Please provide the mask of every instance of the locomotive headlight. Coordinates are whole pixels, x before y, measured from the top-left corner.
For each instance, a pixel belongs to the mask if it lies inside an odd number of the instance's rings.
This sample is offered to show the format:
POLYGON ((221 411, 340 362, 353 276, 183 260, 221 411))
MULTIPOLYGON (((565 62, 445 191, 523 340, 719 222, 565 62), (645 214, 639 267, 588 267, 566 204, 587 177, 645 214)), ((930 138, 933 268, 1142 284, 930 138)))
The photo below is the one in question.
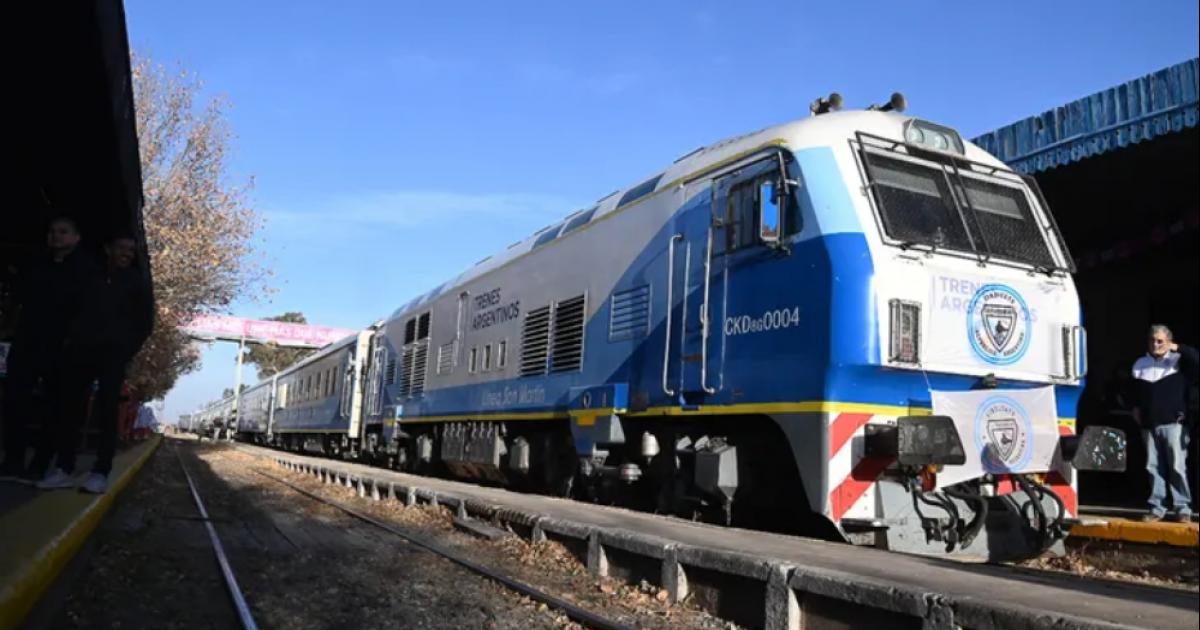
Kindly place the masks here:
POLYGON ((889 302, 889 362, 895 363, 920 364, 921 324, 921 308, 919 303, 892 298, 889 302))
POLYGON ((889 316, 888 320, 890 331, 888 335, 888 361, 898 364, 910 364, 917 365, 920 361, 920 303, 903 300, 889 300, 888 305, 889 316))
POLYGON ((953 152, 959 154, 964 154, 964 145, 958 133, 950 128, 916 119, 907 121, 904 132, 904 136, 907 143, 942 152, 953 152))

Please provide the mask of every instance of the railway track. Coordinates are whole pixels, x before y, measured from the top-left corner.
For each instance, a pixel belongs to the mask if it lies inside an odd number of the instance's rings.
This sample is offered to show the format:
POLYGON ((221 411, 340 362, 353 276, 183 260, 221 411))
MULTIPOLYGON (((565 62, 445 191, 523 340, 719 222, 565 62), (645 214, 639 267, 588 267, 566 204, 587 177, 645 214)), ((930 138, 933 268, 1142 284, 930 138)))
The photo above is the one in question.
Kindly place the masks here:
MULTIPOLYGON (((338 501, 323 497, 277 476, 255 469, 255 473, 311 501, 334 509, 399 539, 408 545, 444 559, 469 572, 493 582, 516 594, 545 605, 582 625, 599 630, 631 630, 633 626, 613 620, 549 593, 510 575, 474 561, 431 540, 403 530, 338 501)), ((194 502, 204 524, 226 588, 230 603, 244 629, 257 630, 258 626, 235 574, 230 557, 213 523, 198 487, 177 447, 172 448, 186 479, 194 502)))
POLYGON ((512 577, 505 573, 475 562, 426 538, 404 531, 345 504, 308 491, 288 481, 256 469, 256 473, 283 485, 312 500, 337 509, 353 517, 398 537, 405 541, 452 562, 478 575, 493 581, 516 593, 560 611, 572 620, 598 630, 632 630, 633 626, 613 621, 512 577))
POLYGON ((203 500, 192 476, 177 447, 172 448, 187 482, 194 502, 206 529, 212 548, 221 571, 222 577, 233 608, 244 630, 257 630, 257 626, 245 597, 239 585, 221 540, 209 516, 203 500))

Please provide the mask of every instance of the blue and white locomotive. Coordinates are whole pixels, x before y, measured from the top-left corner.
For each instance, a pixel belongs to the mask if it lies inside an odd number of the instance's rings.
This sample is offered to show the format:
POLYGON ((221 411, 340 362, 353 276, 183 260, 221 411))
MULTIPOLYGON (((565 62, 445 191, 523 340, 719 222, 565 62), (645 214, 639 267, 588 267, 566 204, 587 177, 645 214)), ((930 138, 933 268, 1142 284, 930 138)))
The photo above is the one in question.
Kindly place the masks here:
POLYGON ((994 438, 983 454, 1007 459, 1033 447, 1034 436, 1013 418, 1003 418, 968 438, 970 419, 930 416, 933 392, 1052 390, 1051 425, 1070 435, 1086 366, 1078 299, 1070 276, 1071 260, 1037 188, 949 128, 902 114, 897 102, 873 110, 837 112, 821 99, 809 118, 725 140, 685 154, 665 169, 551 225, 403 306, 383 322, 328 348, 243 395, 274 390, 259 406, 242 404, 243 433, 268 435, 275 444, 363 457, 405 470, 437 472, 745 526, 824 534, 921 554, 959 551, 992 557, 1029 555, 1061 538, 1063 518, 1075 511, 1071 464, 1056 450, 1053 466, 1012 475, 985 469, 948 489, 937 488, 938 473, 964 464, 963 444, 994 438))

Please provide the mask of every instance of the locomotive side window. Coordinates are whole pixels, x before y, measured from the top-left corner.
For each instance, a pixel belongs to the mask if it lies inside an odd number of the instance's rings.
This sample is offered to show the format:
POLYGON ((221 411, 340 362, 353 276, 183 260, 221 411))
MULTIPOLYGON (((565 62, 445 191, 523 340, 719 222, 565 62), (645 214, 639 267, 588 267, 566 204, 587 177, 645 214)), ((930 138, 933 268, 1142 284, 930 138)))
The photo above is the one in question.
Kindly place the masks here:
POLYGON ((728 196, 726 214, 727 224, 727 250, 731 251, 756 244, 758 213, 757 191, 753 179, 734 186, 728 196))
MULTIPOLYGON (((725 210, 726 240, 726 252, 760 244, 760 210, 763 194, 773 194, 779 184, 779 174, 777 170, 770 171, 734 184, 728 195, 725 210)), ((781 239, 799 233, 801 225, 799 207, 792 195, 775 199, 775 203, 783 202, 779 214, 780 225, 774 226, 781 239)))

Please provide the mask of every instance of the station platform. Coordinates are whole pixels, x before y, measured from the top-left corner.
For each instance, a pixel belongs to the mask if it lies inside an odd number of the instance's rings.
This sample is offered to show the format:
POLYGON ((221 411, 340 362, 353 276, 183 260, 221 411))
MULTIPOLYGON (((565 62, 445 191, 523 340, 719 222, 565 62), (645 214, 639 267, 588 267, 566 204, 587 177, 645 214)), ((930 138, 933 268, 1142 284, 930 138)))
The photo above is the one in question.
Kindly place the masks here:
POLYGON ((1193 520, 1189 522, 1172 522, 1166 521, 1144 522, 1140 520, 1144 510, 1125 508, 1115 508, 1095 506, 1082 506, 1080 509, 1082 524, 1072 528, 1071 537, 1085 538, 1121 542, 1163 545, 1196 549, 1200 546, 1200 524, 1193 520))
MULTIPOLYGON (((109 491, 102 495, 91 495, 72 490, 40 491, 32 487, 9 482, 0 483, 0 630, 17 627, 66 565, 82 546, 121 492, 159 445, 162 437, 155 437, 118 452, 114 459, 109 491)), ((91 463, 91 456, 80 455, 79 470, 87 470, 91 463)))

